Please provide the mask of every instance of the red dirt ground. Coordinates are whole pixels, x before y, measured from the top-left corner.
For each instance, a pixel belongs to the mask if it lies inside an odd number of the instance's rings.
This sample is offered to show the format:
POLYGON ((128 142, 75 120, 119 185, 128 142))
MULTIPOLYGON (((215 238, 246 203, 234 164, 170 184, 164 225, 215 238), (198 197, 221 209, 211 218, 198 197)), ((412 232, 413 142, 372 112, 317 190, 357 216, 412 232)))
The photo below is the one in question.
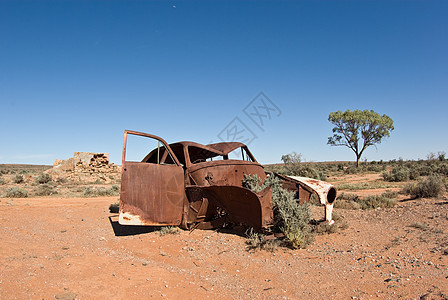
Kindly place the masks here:
POLYGON ((100 198, 56 198, 0 199, 0 299, 143 299, 147 298, 188 299, 250 299, 370 299, 417 299, 448 299, 448 202, 446 198, 403 201, 394 208, 365 211, 359 210, 335 210, 348 225, 347 229, 336 233, 317 236, 315 242, 306 249, 292 250, 281 248, 273 253, 263 251, 249 252, 243 236, 213 231, 182 231, 178 234, 162 236, 149 228, 126 228, 117 224, 117 214, 108 213, 108 205, 116 201, 117 197, 100 198))

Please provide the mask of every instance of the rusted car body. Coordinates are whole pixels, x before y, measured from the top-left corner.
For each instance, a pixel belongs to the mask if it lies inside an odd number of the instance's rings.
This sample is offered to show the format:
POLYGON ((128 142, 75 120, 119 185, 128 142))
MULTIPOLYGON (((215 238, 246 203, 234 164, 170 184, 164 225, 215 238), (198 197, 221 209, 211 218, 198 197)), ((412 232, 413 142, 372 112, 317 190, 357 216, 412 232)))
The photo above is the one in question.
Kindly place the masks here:
MULTIPOLYGON (((259 230, 266 229, 272 224, 273 216, 272 201, 270 187, 256 194, 242 185, 244 175, 256 175, 263 180, 268 176, 249 150, 247 146, 238 142, 229 142, 204 145, 192 142, 181 142, 170 144, 158 136, 140 132, 125 130, 124 137, 122 163, 122 176, 119 215, 119 223, 123 225, 179 226, 185 229, 201 228, 203 229, 219 227, 226 223, 241 224, 259 230), (159 145, 139 161, 126 161, 127 138, 129 134, 156 140, 159 145), (240 155, 239 159, 232 157, 236 152, 240 155)), ((280 175, 274 174, 282 180, 283 187, 296 192, 297 201, 301 203, 308 202, 314 193, 326 207, 326 221, 332 222, 331 214, 336 194, 335 188, 330 184, 312 179, 280 175)))

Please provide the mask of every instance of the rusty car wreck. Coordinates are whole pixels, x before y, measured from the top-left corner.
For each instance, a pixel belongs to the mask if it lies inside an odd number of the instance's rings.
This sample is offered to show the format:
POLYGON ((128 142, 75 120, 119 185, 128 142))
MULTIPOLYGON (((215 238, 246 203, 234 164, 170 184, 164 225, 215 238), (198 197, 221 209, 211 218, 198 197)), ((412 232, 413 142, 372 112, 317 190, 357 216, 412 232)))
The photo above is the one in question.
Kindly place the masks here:
POLYGON ((314 193, 325 207, 325 220, 332 224, 332 211, 337 190, 330 184, 314 179, 265 173, 264 168, 256 160, 245 144, 237 142, 226 142, 204 145, 193 142, 181 142, 169 144, 159 136, 133 131, 125 130, 123 147, 121 191, 119 213, 119 224, 124 225, 177 226, 186 229, 200 228, 205 229, 217 228, 225 224, 240 224, 259 230, 267 229, 273 223, 273 211, 271 193, 269 186, 257 194, 242 185, 244 175, 256 175, 264 180, 269 176, 277 176, 281 179, 283 188, 295 191, 295 197, 300 204, 308 202, 314 193), (157 146, 138 161, 126 161, 126 153, 128 134, 156 140, 157 146), (239 153, 239 158, 234 158, 235 153, 239 153))

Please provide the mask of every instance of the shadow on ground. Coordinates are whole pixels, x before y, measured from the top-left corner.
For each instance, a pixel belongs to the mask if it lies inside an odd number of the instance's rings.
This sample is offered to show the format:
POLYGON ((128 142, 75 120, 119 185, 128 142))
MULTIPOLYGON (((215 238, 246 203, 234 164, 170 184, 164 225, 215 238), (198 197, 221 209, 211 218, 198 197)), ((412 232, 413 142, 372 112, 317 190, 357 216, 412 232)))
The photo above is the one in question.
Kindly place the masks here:
POLYGON ((155 226, 130 226, 122 225, 118 223, 118 217, 116 214, 115 216, 111 216, 110 215, 109 220, 113 229, 115 236, 126 236, 143 234, 152 232, 157 231, 159 231, 161 227, 155 226))

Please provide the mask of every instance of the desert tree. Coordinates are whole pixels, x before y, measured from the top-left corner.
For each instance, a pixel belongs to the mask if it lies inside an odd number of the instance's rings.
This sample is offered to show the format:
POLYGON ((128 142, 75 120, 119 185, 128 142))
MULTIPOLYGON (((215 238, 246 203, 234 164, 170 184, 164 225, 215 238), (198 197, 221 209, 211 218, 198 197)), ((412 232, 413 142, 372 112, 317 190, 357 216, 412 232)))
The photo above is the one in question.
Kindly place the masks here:
POLYGON ((327 143, 332 146, 345 146, 352 150, 356 156, 356 166, 359 167, 359 161, 364 151, 369 147, 381 143, 382 139, 390 136, 390 132, 394 130, 393 121, 388 115, 381 115, 371 110, 352 110, 347 110, 343 112, 339 111, 329 113, 328 121, 334 125, 333 132, 333 136, 329 137, 327 143))

